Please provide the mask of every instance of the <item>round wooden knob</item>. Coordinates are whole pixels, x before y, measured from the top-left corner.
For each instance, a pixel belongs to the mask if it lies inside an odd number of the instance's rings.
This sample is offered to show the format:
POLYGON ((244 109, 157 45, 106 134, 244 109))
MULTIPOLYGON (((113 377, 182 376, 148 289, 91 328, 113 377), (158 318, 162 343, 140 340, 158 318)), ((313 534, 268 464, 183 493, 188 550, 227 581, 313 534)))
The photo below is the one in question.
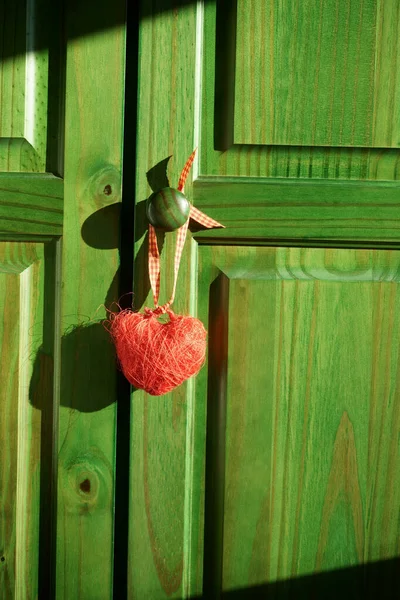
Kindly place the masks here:
POLYGON ((181 227, 188 219, 190 211, 190 203, 181 191, 168 187, 155 193, 147 199, 146 208, 146 214, 149 221, 154 227, 166 231, 173 231, 181 227))

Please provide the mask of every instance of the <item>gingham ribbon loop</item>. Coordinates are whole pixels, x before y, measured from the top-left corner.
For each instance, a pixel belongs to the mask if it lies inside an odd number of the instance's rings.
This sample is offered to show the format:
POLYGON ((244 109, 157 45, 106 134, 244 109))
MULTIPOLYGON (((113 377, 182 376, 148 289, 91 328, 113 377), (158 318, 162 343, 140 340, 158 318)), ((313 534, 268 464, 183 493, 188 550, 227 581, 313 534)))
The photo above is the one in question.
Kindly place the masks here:
MULTIPOLYGON (((199 210, 192 205, 190 210, 189 217, 183 226, 178 229, 176 243, 174 263, 174 279, 172 293, 168 302, 161 306, 158 305, 159 294, 160 290, 160 258, 155 228, 149 223, 149 243, 148 262, 149 276, 154 302, 154 309, 145 308, 145 314, 150 315, 158 315, 167 313, 174 300, 180 263, 190 218, 209 229, 217 227, 224 228, 224 226, 199 210)), ((178 190, 183 192, 185 183, 196 154, 196 148, 188 159, 182 171, 178 185, 178 190)))
POLYGON ((178 184, 178 191, 182 192, 183 193, 184 192, 184 188, 186 181, 188 175, 191 167, 194 161, 197 150, 197 148, 196 148, 187 160, 185 165, 181 173, 178 184))

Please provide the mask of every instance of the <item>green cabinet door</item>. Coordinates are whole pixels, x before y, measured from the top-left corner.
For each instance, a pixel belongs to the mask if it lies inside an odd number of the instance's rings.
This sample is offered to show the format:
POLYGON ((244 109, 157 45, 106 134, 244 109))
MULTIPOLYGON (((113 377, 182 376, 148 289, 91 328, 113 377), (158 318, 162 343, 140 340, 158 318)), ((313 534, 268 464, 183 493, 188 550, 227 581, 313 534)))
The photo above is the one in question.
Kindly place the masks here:
POLYGON ((91 2, 79 3, 20 0, 0 3, 0 22, 0 404, 0 595, 2 599, 69 598, 112 598, 116 372, 113 350, 100 320, 105 317, 104 303, 118 299, 118 209, 121 193, 125 41, 125 2, 91 2))
POLYGON ((60 56, 58 15, 48 2, 33 3, 17 1, 13 3, 0 3, 1 62, 0 67, 0 300, 1 308, 0 349, 0 597, 5 598, 38 598, 40 570, 43 578, 48 576, 50 563, 45 558, 51 547, 51 531, 55 481, 51 474, 56 462, 53 451, 51 425, 55 417, 57 398, 56 382, 58 370, 57 358, 60 266, 61 262, 60 241, 63 224, 63 182, 60 177, 62 160, 56 140, 62 133, 58 88, 59 75, 49 70, 60 56), (40 399, 32 389, 31 380, 36 357, 40 351, 47 358, 42 363, 46 373, 43 377, 47 384, 40 399), (46 30, 51 20, 54 32, 46 30), (47 495, 47 508, 43 500, 47 495))
MULTIPOLYGON (((139 83, 135 308, 151 303, 146 268, 147 239, 139 203, 151 194, 145 172, 172 154, 168 169, 171 186, 176 185, 183 164, 194 146, 199 149, 188 194, 196 206, 225 225, 226 229, 194 231, 187 242, 179 276, 175 311, 199 315, 209 330, 208 361, 199 375, 166 397, 154 398, 136 390, 132 397, 131 479, 128 570, 130 598, 244 597, 305 598, 390 598, 399 596, 400 418, 399 357, 400 328, 399 311, 400 258, 399 24, 399 0, 313 1, 246 0, 167 4, 156 0, 142 3, 139 44, 139 83)), ((161 301, 167 298, 172 275, 175 234, 166 234, 163 252, 161 301)))

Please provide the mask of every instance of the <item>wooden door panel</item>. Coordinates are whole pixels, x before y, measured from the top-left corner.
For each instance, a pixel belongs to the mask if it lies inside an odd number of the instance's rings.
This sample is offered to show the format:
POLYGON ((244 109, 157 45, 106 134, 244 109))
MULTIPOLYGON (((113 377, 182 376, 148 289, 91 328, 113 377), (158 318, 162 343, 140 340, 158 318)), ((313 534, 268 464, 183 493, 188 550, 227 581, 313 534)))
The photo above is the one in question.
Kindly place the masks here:
MULTIPOLYGON (((210 343, 224 346, 214 336, 214 324, 224 315, 227 321, 226 348, 210 349, 208 371, 209 412, 219 419, 226 413, 226 428, 208 423, 212 434, 224 439, 208 441, 207 472, 218 468, 219 477, 206 491, 206 532, 219 530, 217 520, 222 517, 219 542, 214 535, 213 544, 221 549, 221 557, 213 555, 214 562, 222 561, 222 589, 226 591, 396 557, 399 532, 395 507, 400 504, 400 486, 397 475, 400 458, 396 442, 400 432, 399 390, 399 345, 400 329, 398 285, 400 281, 400 256, 398 252, 330 249, 201 247, 199 254, 199 278, 200 317, 209 323, 210 343), (212 288, 221 276, 226 284, 220 287, 221 301, 212 299, 212 288), (218 491, 220 485, 223 510, 212 502, 218 491)), ((204 391, 207 373, 198 375, 198 403, 204 391)), ((214 553, 206 534, 205 562, 207 577, 207 552, 214 553)))
MULTIPOLYGON (((193 380, 164 397, 150 397, 138 390, 132 395, 132 439, 130 485, 130 506, 128 574, 128 598, 181 598, 201 592, 201 554, 202 536, 201 529, 193 519, 193 505, 198 505, 202 482, 197 476, 205 457, 193 450, 193 419, 204 419, 204 415, 199 415, 194 405, 193 380)), ((196 66, 194 47, 197 7, 191 4, 167 11, 163 2, 156 1, 151 7, 144 2, 142 11, 150 16, 141 20, 141 35, 139 105, 152 109, 143 111, 138 121, 138 129, 136 197, 138 202, 147 198, 149 191, 146 174, 149 169, 168 156, 174 154, 168 164, 168 177, 171 185, 177 186, 180 172, 193 149, 193 78, 196 66), (165 91, 169 101, 158 101, 165 91), (192 37, 188 49, 189 33, 192 37)), ((137 231, 136 252, 142 257, 135 261, 135 286, 133 304, 137 310, 143 304, 151 306, 151 297, 147 298, 146 221, 139 218, 136 222, 137 231)), ((175 305, 177 312, 188 312, 190 304, 194 307, 195 297, 190 298, 188 273, 190 269, 188 261, 184 259, 180 271, 181 280, 188 293, 180 298, 175 305)), ((163 253, 173 260, 175 236, 166 236, 163 253)), ((165 269, 161 284, 161 297, 168 295, 171 271, 165 269)))
POLYGON ((59 343, 59 324, 56 317, 59 313, 60 247, 58 240, 63 231, 63 181, 53 173, 60 174, 60 152, 63 128, 59 110, 60 90, 53 83, 63 77, 60 63, 50 74, 49 64, 57 64, 60 29, 52 5, 45 0, 36 3, 21 1, 11 3, 3 2, 0 8, 0 36, 2 40, 0 62, 0 292, 2 321, 0 329, 1 345, 1 390, 0 409, 2 433, 0 439, 0 504, 0 589, 5 598, 35 598, 51 588, 52 552, 56 464, 54 426, 56 422, 59 343))
POLYGON ((57 400, 53 384, 54 370, 55 313, 57 248, 57 244, 1 242, 0 247, 1 354, 1 366, 2 382, 0 396, 1 433, 0 438, 0 507, 0 542, 1 546, 0 587, 4 598, 37 597, 39 561, 47 558, 38 551, 39 545, 44 554, 48 548, 46 528, 51 527, 51 497, 45 495, 52 485, 51 466, 54 460, 49 420, 57 400), (32 377, 39 351, 46 359, 41 362, 41 387, 32 377))
POLYGON ((0 518, 0 550, 4 559, 0 564, 0 588, 7 598, 37 598, 52 589, 55 490, 56 484, 56 437, 59 373, 60 336, 58 319, 60 311, 60 237, 63 232, 63 204, 62 155, 63 132, 61 83, 64 73, 60 57, 62 38, 58 9, 46 0, 35 2, 19 0, 15 2, 2 2, 0 10, 0 182, 0 260, 2 365, 1 372, 1 468, 0 495, 2 507, 0 518))
MULTIPOLYGON (((339 571, 350 570, 348 583, 361 600, 371 563, 397 557, 395 515, 400 502, 398 476, 398 364, 399 196, 400 157, 398 147, 397 35, 399 2, 270 2, 217 0, 167 9, 162 2, 142 3, 144 16, 140 29, 136 202, 135 309, 151 305, 147 272, 146 221, 140 203, 151 194, 146 173, 169 156, 168 177, 174 186, 186 158, 197 145, 198 154, 185 191, 196 206, 225 225, 226 229, 193 232, 186 245, 180 270, 175 311, 199 316, 209 329, 208 363, 198 376, 163 399, 151 399, 138 390, 133 394, 131 508, 140 524, 130 523, 129 548, 130 597, 219 597, 220 592, 257 586, 294 581, 293 598, 300 579, 308 578, 305 597, 322 572, 331 583, 339 571), (175 534, 163 531, 164 522, 174 523, 175 534), (170 462, 159 455, 175 446, 170 462), (172 578, 182 556, 181 578, 172 578), (296 58, 296 68, 288 69, 291 58, 296 58)), ((174 253, 175 234, 166 234, 162 254, 162 301, 168 296, 174 253)), ((392 594, 399 583, 382 577, 379 562, 376 579, 392 594)))
MULTIPOLYGON (((120 551, 114 539, 117 395, 128 396, 129 390, 122 391, 117 384, 117 371, 112 342, 102 323, 108 316, 105 306, 112 310, 119 297, 119 267, 118 240, 121 193, 121 174, 123 131, 125 55, 125 1, 118 1, 111 6, 109 2, 94 1, 67 5, 66 24, 68 39, 66 79, 65 184, 64 206, 62 328, 61 359, 61 385, 59 430, 56 572, 57 578, 54 595, 59 599, 80 598, 112 598, 114 557, 120 551), (109 23, 116 25, 109 30, 109 23)), ((125 586, 117 579, 116 588, 125 586)))
POLYGON ((237 0, 236 24, 234 144, 277 144, 281 145, 395 147, 399 145, 398 119, 399 105, 399 90, 395 79, 390 76, 390 62, 398 60, 398 4, 395 0, 390 2, 360 1, 350 3, 345 0, 319 2, 237 0))
POLYGON ((200 16, 204 37, 199 39, 202 55, 202 82, 195 92, 201 100, 199 108, 202 146, 199 173, 203 176, 237 176, 327 179, 350 179, 391 180, 399 178, 398 127, 398 45, 399 8, 397 0, 386 2, 367 1, 345 2, 281 2, 258 0, 218 0, 204 3, 204 12, 200 16))
POLYGON ((3 322, 1 328, 3 366, 0 400, 0 426, 3 432, 0 442, 0 558, 0 595, 5 588, 7 598, 112 597, 114 554, 119 552, 114 540, 114 504, 117 374, 112 344, 101 322, 108 314, 101 308, 119 299, 118 221, 121 193, 126 3, 70 3, 16 1, 3 3, 0 9, 0 172, 0 262, 7 270, 0 272, 3 322), (66 105, 67 135, 64 143, 64 98, 66 105))
MULTIPOLYGON (((49 64, 55 66, 53 57, 60 43, 59 23, 56 19, 56 10, 48 0, 41 0, 35 3, 24 0, 18 0, 14 2, 2 2, 0 9, 0 36, 2 40, 0 75, 1 112, 0 117, 0 171, 45 172, 46 168, 48 146, 53 147, 51 137, 61 133, 52 127, 59 124, 52 121, 58 112, 54 110, 58 103, 58 98, 54 95, 55 89, 50 82, 59 76, 56 68, 50 73, 49 64), (53 94, 49 99, 49 88, 53 94)), ((58 72, 61 66, 57 64, 58 72)))

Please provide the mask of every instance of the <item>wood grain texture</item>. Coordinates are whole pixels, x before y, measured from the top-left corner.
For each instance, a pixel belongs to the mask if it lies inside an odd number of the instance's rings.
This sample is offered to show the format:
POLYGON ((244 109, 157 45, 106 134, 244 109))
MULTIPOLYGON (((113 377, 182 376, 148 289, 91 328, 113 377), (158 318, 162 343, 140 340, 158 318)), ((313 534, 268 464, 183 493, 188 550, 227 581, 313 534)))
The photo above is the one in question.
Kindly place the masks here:
POLYGON ((63 211, 63 180, 48 174, 26 174, 6 173, 0 175, 0 234, 4 236, 8 234, 24 236, 28 238, 35 235, 54 237, 62 235, 63 211))
POLYGON ((15 168, 19 154, 17 145, 9 144, 8 153, 8 161, 0 160, 0 170, 43 172, 46 166, 48 90, 49 71, 48 73, 49 39, 46 17, 51 13, 49 0, 40 0, 34 3, 26 0, 18 0, 17 2, 3 3, 0 8, 0 36, 3 41, 1 53, 0 72, 0 103, 1 107, 0 124, 0 138, 23 138, 33 148, 35 160, 28 160, 25 156, 21 163, 21 168, 15 168))
POLYGON ((231 17, 220 16, 235 9, 235 2, 218 1, 204 4, 203 35, 203 71, 201 105, 201 146, 199 174, 203 175, 299 178, 397 180, 399 176, 400 157, 396 148, 398 144, 398 111, 394 108, 398 94, 398 1, 382 2, 359 1, 351 4, 338 1, 325 3, 240 1, 245 18, 237 22, 242 32, 242 46, 235 53, 236 70, 242 69, 242 86, 236 82, 236 94, 241 98, 230 124, 226 122, 227 98, 223 104, 215 95, 232 90, 231 76, 226 86, 221 78, 232 70, 230 56, 216 39, 217 20, 230 21, 231 17), (335 147, 334 137, 342 141, 364 136, 370 147, 335 147), (226 133, 229 145, 214 148, 214 133, 221 128, 221 122, 226 129, 232 128, 232 134, 226 133), (301 79, 297 61, 306 67, 305 58, 314 44, 321 48, 320 56, 314 53, 308 70, 301 79), (233 130, 236 117, 245 129, 246 143, 234 143, 233 130), (274 127, 277 132, 278 145, 255 142, 251 136, 274 136, 274 127), (359 89, 369 81, 372 85, 368 97, 359 98, 359 89), (263 23, 273 29, 266 38, 262 34, 263 23), (316 138, 326 139, 326 147, 314 146, 316 138), (280 93, 270 84, 270 79, 281 82, 280 93), (322 30, 331 21, 329 35, 322 38, 322 30), (290 12, 303 15, 302 19, 286 18, 290 12), (369 49, 369 60, 361 50, 365 43, 369 49), (301 100, 308 89, 311 102, 301 100), (334 45, 332 39, 340 34, 341 43, 334 45), (322 68, 322 59, 328 60, 329 69, 322 68), (248 124, 242 117, 243 110, 248 112, 248 124), (327 112, 323 121, 320 111, 324 106, 327 112), (284 43, 278 45, 277 34, 284 38, 284 43), (287 63, 296 59, 296 69, 287 63), (322 26, 320 43, 318 21, 322 26), (316 67, 317 61, 320 65, 318 79, 316 67), (271 116, 270 120, 264 118, 268 110, 271 116), (263 80, 260 76, 260 71, 266 74, 263 80), (256 99, 256 87, 261 93, 256 99), (360 61, 355 60, 360 50, 360 61), (350 41, 354 48, 350 54, 350 41))
POLYGON ((2 242, 0 246, 1 324, 0 328, 2 385, 0 395, 0 422, 1 426, 0 447, 0 585, 2 596, 6 599, 38 598, 38 592, 40 549, 39 540, 40 524, 41 486, 43 482, 41 446, 43 440, 42 415, 30 396, 30 381, 37 352, 44 342, 44 325, 43 320, 46 286, 51 265, 46 262, 43 244, 2 242))
MULTIPOLYGON (((132 428, 130 521, 129 528, 129 598, 182 598, 201 593, 201 524, 197 515, 200 509, 202 480, 198 478, 198 468, 204 459, 193 447, 194 419, 204 419, 204 399, 199 413, 193 402, 193 381, 184 384, 170 394, 157 399, 135 390, 132 399, 132 428)), ((139 89, 136 198, 137 204, 136 234, 135 291, 133 302, 136 309, 153 304, 148 289, 146 222, 144 214, 140 212, 139 203, 150 195, 151 191, 146 178, 147 171, 169 156, 168 175, 170 185, 176 188, 181 170, 198 141, 194 140, 196 61, 196 6, 192 4, 165 11, 165 3, 161 0, 140 3, 148 18, 141 20, 139 44, 139 89)), ((197 250, 187 241, 178 280, 179 293, 173 307, 176 312, 187 313, 194 309, 195 293, 191 287, 189 274, 192 268, 191 251, 197 250)), ((168 296, 173 276, 173 257, 175 249, 175 233, 166 233, 162 254, 161 302, 168 296)), ((191 185, 192 171, 185 187, 185 194, 191 199, 191 185)))
POLYGON ((110 219, 109 226, 98 231, 99 212, 111 205, 117 206, 121 198, 121 175, 123 120, 125 35, 124 25, 108 30, 97 31, 97 23, 107 23, 107 15, 114 23, 124 23, 125 2, 93 2, 68 4, 66 27, 68 40, 67 59, 65 161, 65 182, 63 254, 62 334, 61 347, 61 386, 59 432, 56 598, 108 599, 112 596, 114 488, 116 421, 116 363, 111 341, 101 322, 107 315, 104 306, 118 300, 118 256, 117 243, 109 244, 109 236, 118 241, 118 219, 110 219), (96 34, 76 37, 77 32, 95 31, 96 34))
MULTIPOLYGON (((338 18, 342 43, 368 50, 368 69, 360 53, 360 67, 327 45, 323 50, 338 72, 333 80, 324 73, 317 95, 318 105, 346 112, 342 127, 336 117, 321 124, 315 115, 315 138, 342 139, 367 135, 371 148, 315 146, 301 139, 297 145, 228 144, 223 148, 215 145, 231 113, 221 114, 224 89, 233 90, 232 82, 220 82, 228 52, 222 52, 219 31, 230 3, 224 0, 164 11, 162 0, 141 4, 147 16, 140 23, 134 308, 150 307, 144 201, 151 193, 145 173, 172 154, 168 169, 170 185, 175 186, 182 167, 193 146, 199 145, 199 158, 186 191, 198 207, 228 226, 226 230, 198 232, 188 240, 181 266, 175 311, 198 315, 210 328, 214 341, 229 319, 226 460, 226 483, 214 493, 224 501, 224 534, 207 556, 209 540, 221 529, 221 522, 212 522, 213 510, 222 512, 221 503, 209 501, 219 480, 205 472, 205 455, 214 454, 206 437, 206 401, 220 396, 216 379, 223 376, 223 361, 215 346, 209 351, 214 360, 194 379, 164 398, 152 398, 139 391, 133 392, 129 550, 129 597, 188 597, 202 594, 203 574, 216 598, 220 587, 229 590, 396 556, 398 529, 394 514, 399 504, 398 480, 391 485, 400 459, 394 442, 385 442, 387 430, 397 440, 397 373, 399 248, 398 219, 400 156, 396 147, 372 147, 374 136, 385 135, 392 145, 397 115, 384 107, 396 92, 387 75, 397 82, 395 25, 389 23, 396 3, 352 2, 351 27, 338 18), (382 87, 374 81, 374 97, 358 99, 358 88, 379 75, 372 67, 372 48, 391 43, 391 64, 378 69, 388 84, 382 87), (229 297, 216 302, 211 290, 219 276, 229 280, 229 297), (329 248, 314 250, 311 246, 387 246, 394 252, 329 248), (340 78, 346 61, 358 84, 340 78), (344 98, 337 96, 336 84, 341 81, 344 98), (386 465, 390 464, 391 476, 385 479, 386 465), (358 18, 362 5, 366 22, 358 18), (225 309, 210 314, 217 304, 225 309), (388 545, 386 523, 392 533, 388 545), (218 560, 223 566, 219 582, 218 560)), ((260 36, 260 20, 266 21, 271 5, 284 13, 288 3, 254 3, 242 26, 260 36)), ((173 268, 174 234, 166 234, 162 254, 162 298, 168 297, 173 268)), ((295 70, 288 104, 297 108, 295 70)), ((345 3, 327 3, 335 25, 337 12, 345 3)), ((257 129, 259 117, 253 112, 246 135, 257 129)), ((296 113, 292 131, 276 133, 285 136, 303 128, 296 113)), ((306 107, 303 122, 314 123, 312 108, 306 107)), ((292 56, 301 45, 299 35, 289 51, 292 56)), ((284 71, 285 63, 277 50, 277 69, 284 71)), ((279 25, 285 37, 290 31, 282 18, 279 25)), ((252 82, 257 73, 251 71, 245 75, 252 82)), ((253 107, 252 91, 245 100, 253 107)))
POLYGON ((399 137, 397 114, 399 99, 396 78, 390 77, 382 90, 382 79, 387 77, 382 63, 398 60, 398 2, 372 2, 361 0, 350 4, 344 0, 325 2, 265 2, 258 0, 239 0, 237 7, 237 37, 236 52, 234 141, 238 144, 276 144, 280 145, 398 147, 399 137))
POLYGON ((29 1, 19 0, 15 2, 2 2, 0 8, 0 205, 0 285, 2 290, 0 336, 2 340, 1 398, 0 403, 1 422, 0 543, 0 594, 6 598, 25 599, 52 596, 54 548, 54 495, 56 441, 54 433, 59 375, 57 378, 57 317, 59 309, 59 253, 57 240, 63 232, 63 181, 53 175, 44 173, 48 159, 48 135, 60 135, 60 127, 54 116, 50 130, 48 109, 53 101, 57 103, 59 90, 52 89, 53 98, 48 102, 49 81, 54 77, 49 73, 48 60, 54 49, 49 34, 50 30, 59 33, 48 0, 29 1))
POLYGON ((226 229, 203 232, 197 236, 200 240, 232 239, 257 241, 289 238, 299 240, 303 245, 312 240, 329 240, 333 242, 393 243, 399 241, 400 225, 400 188, 398 184, 387 182, 351 182, 309 181, 292 179, 242 178, 225 178, 208 177, 197 179, 193 186, 197 207, 225 225, 226 229))
POLYGON ((4 137, 0 139, 0 172, 40 172, 40 161, 37 153, 30 143, 23 137, 4 137))
MULTIPOLYGON (((207 297, 207 289, 220 271, 229 279, 226 458, 225 462, 223 560, 223 590, 230 590, 397 556, 399 535, 396 508, 400 503, 400 487, 398 477, 400 455, 394 442, 399 436, 399 334, 398 286, 400 267, 400 252, 328 249, 200 247, 199 256, 199 298, 207 297)), ((206 321, 208 312, 207 300, 199 302, 199 316, 206 321)), ((198 375, 198 392, 203 394, 206 372, 198 375)), ((384 583, 386 593, 392 589, 393 582, 384 583)), ((361 589, 353 597, 365 598, 361 589)))
POLYGON ((229 278, 221 272, 210 285, 209 298, 208 341, 209 345, 208 358, 206 457, 206 465, 204 515, 203 589, 203 596, 210 599, 219 598, 222 590, 223 560, 223 551, 224 545, 223 536, 225 516, 225 483, 226 445, 227 400, 229 332, 229 291, 230 283, 229 278))

